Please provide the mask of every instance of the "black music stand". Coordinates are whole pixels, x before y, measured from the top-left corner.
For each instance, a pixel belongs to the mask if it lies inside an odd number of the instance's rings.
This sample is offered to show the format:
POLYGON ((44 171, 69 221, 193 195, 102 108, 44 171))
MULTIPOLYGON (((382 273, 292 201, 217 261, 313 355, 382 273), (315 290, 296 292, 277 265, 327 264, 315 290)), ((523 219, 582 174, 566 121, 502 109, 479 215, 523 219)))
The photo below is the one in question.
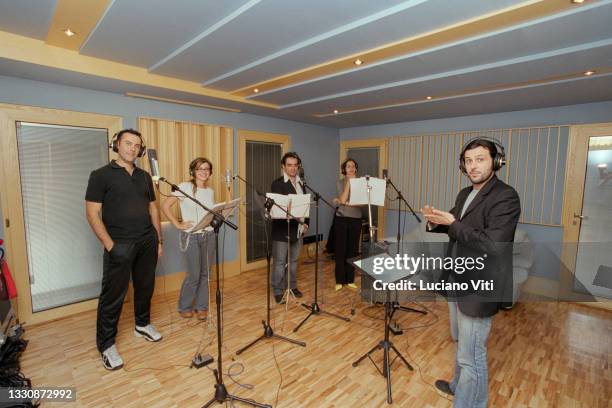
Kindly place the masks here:
POLYGON ((312 192, 313 194, 315 206, 315 223, 316 227, 315 232, 315 263, 314 298, 311 305, 302 302, 302 306, 310 311, 308 315, 292 330, 296 333, 302 325, 313 315, 317 316, 323 314, 337 318, 348 322, 350 319, 321 309, 318 303, 318 292, 319 256, 319 201, 321 200, 331 208, 335 210, 335 208, 328 202, 315 190, 308 185, 303 178, 303 187, 304 191, 308 190, 312 192))
MULTIPOLYGON (((391 351, 395 352, 397 358, 401 360, 409 370, 413 371, 413 368, 397 348, 393 344, 389 339, 390 323, 393 316, 398 307, 394 305, 390 298, 389 290, 386 290, 385 311, 384 338, 351 365, 355 367, 366 358, 370 359, 377 369, 387 380, 387 403, 392 404, 391 367, 392 362, 390 358, 391 351), (382 370, 376 365, 370 356, 379 349, 383 349, 383 366, 382 370)), ((391 248, 387 251, 375 247, 376 243, 372 245, 373 250, 365 251, 362 257, 351 260, 351 263, 363 273, 367 274, 374 280, 378 280, 385 283, 396 282, 415 275, 409 272, 400 270, 395 270, 385 271, 381 274, 374 273, 372 265, 374 258, 378 256, 389 256, 389 253, 394 254, 398 250, 391 248)), ((419 256, 426 250, 416 250, 419 256)))
MULTIPOLYGON (((222 324, 221 311, 222 296, 220 290, 220 268, 219 245, 219 229, 224 223, 236 231, 238 227, 230 221, 225 218, 232 211, 230 210, 226 213, 223 207, 223 213, 216 212, 182 190, 177 186, 163 177, 158 179, 164 182, 171 186, 172 190, 180 192, 185 197, 204 209, 209 213, 198 227, 204 227, 209 223, 213 227, 215 236, 216 283, 216 292, 215 296, 216 306, 217 330, 217 368, 212 370, 215 378, 215 390, 214 395, 202 408, 209 407, 215 403, 223 404, 229 401, 238 401, 256 407, 267 408, 271 408, 271 405, 259 403, 253 400, 243 398, 233 395, 228 392, 223 380, 222 351, 222 337, 221 328, 222 324)), ((232 209, 236 206, 238 202, 232 202, 232 209)))
MULTIPOLYGON (((266 236, 266 254, 267 276, 267 287, 266 320, 262 320, 263 330, 264 328, 263 334, 252 341, 248 344, 237 351, 236 354, 239 355, 262 340, 270 338, 281 340, 304 347, 306 346, 306 343, 301 341, 289 338, 275 333, 272 328, 270 323, 271 319, 270 307, 271 299, 271 254, 268 234, 266 236)), ((251 188, 260 199, 264 200, 264 204, 263 217, 266 222, 266 229, 268 226, 267 222, 271 222, 269 215, 270 210, 274 205, 278 205, 274 201, 258 190, 250 183, 240 176, 236 174, 233 178, 244 182, 247 187, 251 188)))

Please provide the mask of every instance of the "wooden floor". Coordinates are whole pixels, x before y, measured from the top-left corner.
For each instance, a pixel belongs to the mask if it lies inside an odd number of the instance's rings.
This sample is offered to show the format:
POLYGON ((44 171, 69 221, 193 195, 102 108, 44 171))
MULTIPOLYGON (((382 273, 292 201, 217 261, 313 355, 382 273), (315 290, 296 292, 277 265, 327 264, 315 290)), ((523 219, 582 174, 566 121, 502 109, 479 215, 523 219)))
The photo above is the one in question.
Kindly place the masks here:
MULTIPOLYGON (((356 303, 356 314, 349 323, 329 317, 313 316, 296 334, 291 331, 306 315, 305 309, 292 303, 286 313, 284 306, 273 306, 272 323, 276 333, 307 342, 305 349, 277 340, 266 339, 237 357, 235 351, 263 333, 261 321, 265 316, 265 272, 255 271, 226 279, 224 285, 224 332, 223 345, 224 379, 230 393, 278 407, 386 407, 386 381, 368 359, 355 368, 350 364, 380 340, 383 334, 382 308, 356 303), (226 375, 229 369, 237 382, 254 385, 252 390, 237 385, 226 375)), ((36 386, 76 387, 78 401, 63 405, 70 407, 200 407, 213 396, 213 375, 208 368, 190 369, 189 364, 197 349, 217 357, 215 331, 193 319, 181 319, 176 312, 177 293, 168 293, 154 301, 151 319, 165 337, 160 343, 150 343, 134 337, 131 305, 126 303, 120 323, 117 347, 126 363, 124 369, 112 372, 104 370, 95 347, 95 311, 28 328, 25 335, 30 342, 22 358, 22 370, 36 386)), ((489 399, 491 407, 610 407, 612 399, 612 313, 577 305, 548 303, 524 303, 509 312, 499 313, 495 318, 489 341, 489 399)), ((449 407, 453 404, 433 388, 432 383, 439 378, 449 379, 453 371, 455 344, 450 340, 446 303, 429 303, 429 315, 400 313, 399 322, 405 330, 403 336, 391 337, 395 345, 416 369, 410 372, 398 359, 391 365, 394 405, 402 407, 449 407)), ((351 298, 356 292, 346 289, 334 294, 332 264, 325 262, 325 310, 350 316, 351 298)), ((309 301, 314 287, 312 264, 299 270, 299 286, 309 301)), ((380 351, 372 356, 380 364, 382 356, 380 351)), ((42 406, 63 406, 48 403, 42 406)))

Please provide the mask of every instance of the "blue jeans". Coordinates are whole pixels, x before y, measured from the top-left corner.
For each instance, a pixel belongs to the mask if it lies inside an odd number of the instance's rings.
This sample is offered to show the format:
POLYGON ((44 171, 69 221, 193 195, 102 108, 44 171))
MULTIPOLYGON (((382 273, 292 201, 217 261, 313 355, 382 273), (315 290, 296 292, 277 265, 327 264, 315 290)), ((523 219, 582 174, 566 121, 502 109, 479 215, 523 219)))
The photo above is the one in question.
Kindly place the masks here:
POLYGON ((488 381, 487 350, 486 343, 491 329, 492 317, 471 317, 464 314, 460 311, 456 303, 454 303, 456 310, 458 339, 455 374, 449 386, 454 393, 453 408, 486 408, 488 396, 488 381))
MULTIPOLYGON (((178 303, 178 311, 183 312, 191 311, 195 308, 196 311, 208 310, 209 296, 209 286, 208 282, 210 275, 210 269, 215 263, 215 237, 213 233, 209 232, 192 234, 189 237, 189 242, 185 254, 187 265, 187 273, 181 287, 178 303)), ((187 235, 181 232, 182 237, 187 235)))
MULTIPOLYGON (((286 241, 272 241, 272 252, 273 260, 271 281, 271 285, 274 295, 282 295, 287 288, 287 276, 286 272, 287 260, 287 248, 288 246, 286 241)), ((297 271, 297 262, 302 246, 302 238, 290 244, 290 253, 291 259, 289 263, 290 265, 289 283, 290 289, 297 289, 297 281, 296 277, 297 271)))
POLYGON ((457 303, 449 300, 448 303, 449 315, 450 331, 453 341, 457 342, 458 338, 458 333, 457 314, 458 312, 457 303))

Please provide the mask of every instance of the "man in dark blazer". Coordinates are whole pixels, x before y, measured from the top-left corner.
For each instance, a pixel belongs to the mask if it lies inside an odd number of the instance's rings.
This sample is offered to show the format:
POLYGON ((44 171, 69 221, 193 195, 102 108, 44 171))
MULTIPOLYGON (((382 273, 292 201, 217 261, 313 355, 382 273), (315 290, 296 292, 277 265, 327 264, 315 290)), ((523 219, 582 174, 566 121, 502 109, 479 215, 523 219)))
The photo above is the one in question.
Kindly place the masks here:
MULTIPOLYGON (((271 284, 276 303, 281 303, 284 292, 287 288, 286 272, 288 239, 287 234, 287 220, 275 219, 272 223, 272 245, 273 267, 271 279, 271 284)), ((305 194, 298 172, 302 162, 296 152, 289 152, 284 154, 281 161, 283 175, 272 182, 270 192, 284 195, 295 194, 305 194)), ((298 289, 296 276, 297 268, 297 260, 302 247, 302 237, 308 228, 309 219, 305 219, 302 224, 293 219, 289 221, 290 263, 289 286, 295 296, 299 298, 303 296, 302 292, 298 289)))
POLYGON ((453 209, 448 213, 426 205, 422 211, 428 222, 428 231, 449 234, 448 254, 455 259, 468 257, 485 259, 483 270, 474 269, 461 273, 456 270, 450 272, 445 278, 448 282, 467 283, 470 290, 449 293, 449 307, 456 307, 458 338, 455 373, 451 382, 436 380, 436 388, 455 397, 453 407, 486 407, 488 391, 487 350, 486 345, 493 317, 499 310, 505 295, 512 286, 512 243, 521 210, 519 196, 514 189, 497 178, 495 174, 505 163, 504 147, 492 140, 479 138, 468 142, 462 150, 460 158, 460 169, 469 178, 472 185, 459 192, 453 209), (493 287, 486 290, 474 290, 471 281, 493 282, 493 287))

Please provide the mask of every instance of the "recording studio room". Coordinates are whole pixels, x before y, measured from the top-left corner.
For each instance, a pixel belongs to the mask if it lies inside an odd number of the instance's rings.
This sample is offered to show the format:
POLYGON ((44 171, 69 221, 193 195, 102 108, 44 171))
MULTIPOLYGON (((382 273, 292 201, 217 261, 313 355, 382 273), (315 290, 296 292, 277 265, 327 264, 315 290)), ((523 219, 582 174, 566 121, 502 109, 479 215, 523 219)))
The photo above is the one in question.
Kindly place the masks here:
POLYGON ((5 0, 0 2, 0 407, 277 407, 282 408, 463 407, 610 407, 612 395, 612 0, 175 0, 5 0))

